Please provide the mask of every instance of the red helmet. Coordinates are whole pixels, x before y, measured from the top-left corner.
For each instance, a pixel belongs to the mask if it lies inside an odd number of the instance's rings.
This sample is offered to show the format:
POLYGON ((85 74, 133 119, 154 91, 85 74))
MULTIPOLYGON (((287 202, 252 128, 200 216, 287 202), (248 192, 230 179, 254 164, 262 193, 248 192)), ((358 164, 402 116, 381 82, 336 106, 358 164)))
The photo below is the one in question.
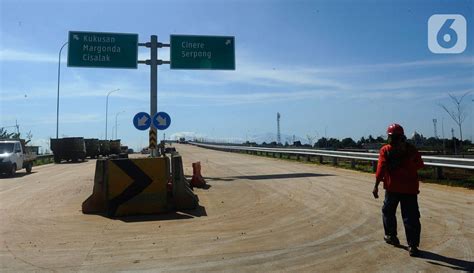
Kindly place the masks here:
POLYGON ((404 135, 404 130, 402 126, 398 124, 391 124, 387 129, 387 134, 390 135, 404 135))

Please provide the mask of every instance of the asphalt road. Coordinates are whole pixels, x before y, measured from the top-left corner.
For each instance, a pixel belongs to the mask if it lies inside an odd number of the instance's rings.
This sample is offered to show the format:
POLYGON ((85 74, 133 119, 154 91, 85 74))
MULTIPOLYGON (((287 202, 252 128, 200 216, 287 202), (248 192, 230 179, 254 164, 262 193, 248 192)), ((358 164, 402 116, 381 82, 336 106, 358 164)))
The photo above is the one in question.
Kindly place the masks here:
MULTIPOLYGON (((181 272, 448 272, 470 271, 474 269, 474 192, 470 190, 422 183, 419 199, 422 217, 421 258, 411 258, 405 249, 393 247, 384 243, 381 216, 382 199, 374 200, 371 194, 374 179, 373 175, 328 167, 246 155, 212 151, 188 145, 175 145, 183 157, 186 175, 192 175, 191 162, 201 161, 204 176, 211 188, 195 190, 199 197, 202 208, 193 211, 154 216, 111 219, 96 215, 84 215, 81 211, 81 204, 92 192, 95 163, 93 159, 85 163, 38 166, 29 175, 19 172, 15 178, 0 178, 0 272, 43 271, 47 272, 110 271, 181 272)), ((406 245, 403 226, 398 212, 400 240, 406 245)))

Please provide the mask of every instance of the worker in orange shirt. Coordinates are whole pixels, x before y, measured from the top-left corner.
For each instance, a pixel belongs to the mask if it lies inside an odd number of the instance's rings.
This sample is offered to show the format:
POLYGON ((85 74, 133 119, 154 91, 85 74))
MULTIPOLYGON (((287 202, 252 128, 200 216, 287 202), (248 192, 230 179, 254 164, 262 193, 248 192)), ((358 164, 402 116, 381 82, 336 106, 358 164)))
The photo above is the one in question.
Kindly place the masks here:
POLYGON ((397 236, 397 229, 396 210, 399 202, 401 205, 401 210, 408 246, 409 256, 419 256, 419 250, 420 234, 421 232, 420 215, 417 198, 419 191, 419 183, 417 171, 423 167, 424 165, 420 154, 414 146, 406 142, 406 138, 404 132, 403 127, 398 124, 392 124, 387 128, 388 140, 388 144, 383 146, 380 150, 376 174, 376 180, 373 192, 374 197, 378 199, 378 185, 383 180, 383 186, 386 191, 385 198, 382 210, 383 216, 383 222, 385 234, 384 239, 388 244, 399 246, 400 242, 397 236))

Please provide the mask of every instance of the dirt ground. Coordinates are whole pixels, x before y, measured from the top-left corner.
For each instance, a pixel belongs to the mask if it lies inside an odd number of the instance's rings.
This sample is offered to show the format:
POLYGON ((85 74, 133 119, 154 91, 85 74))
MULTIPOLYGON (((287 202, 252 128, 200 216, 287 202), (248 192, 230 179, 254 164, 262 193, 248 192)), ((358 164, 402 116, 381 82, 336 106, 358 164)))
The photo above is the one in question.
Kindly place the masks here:
MULTIPOLYGON (((211 187, 207 189, 195 189, 202 207, 198 210, 153 216, 111 219, 96 215, 83 215, 80 204, 92 193, 95 161, 73 164, 52 164, 33 168, 33 173, 28 175, 21 171, 15 178, 0 178, 0 272, 44 271, 49 272, 98 272, 115 271, 180 272, 425 272, 473 271, 474 264, 474 192, 470 190, 422 183, 419 200, 422 219, 421 258, 411 258, 405 249, 384 244, 381 217, 382 198, 375 201, 371 195, 374 179, 373 175, 323 166, 202 149, 189 145, 176 145, 184 160, 186 176, 192 174, 191 162, 201 161, 204 176, 211 187)), ((398 211, 400 240, 406 245, 403 225, 398 211)))

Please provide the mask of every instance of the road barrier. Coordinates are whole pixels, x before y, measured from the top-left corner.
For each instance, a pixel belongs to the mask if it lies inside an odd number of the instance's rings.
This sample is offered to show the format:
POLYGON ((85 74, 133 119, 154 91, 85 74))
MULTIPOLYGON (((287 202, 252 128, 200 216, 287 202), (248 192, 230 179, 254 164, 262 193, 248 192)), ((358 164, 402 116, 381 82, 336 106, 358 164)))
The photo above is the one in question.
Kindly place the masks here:
POLYGON ((146 214, 155 214, 165 212, 174 209, 195 209, 198 205, 198 198, 194 194, 190 188, 189 183, 184 176, 181 156, 176 153, 165 156, 154 158, 120 159, 98 159, 96 162, 96 168, 92 195, 83 202, 82 207, 83 213, 90 214, 105 214, 110 217, 146 214))
POLYGON ((171 155, 173 184, 172 198, 172 202, 174 205, 174 209, 180 210, 184 210, 195 209, 198 205, 198 198, 192 191, 189 183, 185 177, 183 167, 182 160, 181 156, 174 154, 171 155))
POLYGON ((84 213, 105 213, 109 216, 121 216, 143 214, 151 214, 163 212, 167 210, 167 184, 169 176, 169 157, 155 158, 127 159, 97 160, 93 192, 91 196, 83 203, 82 208, 84 213))
MULTIPOLYGON (((319 162, 322 163, 324 158, 331 158, 334 165, 337 165, 339 159, 351 160, 351 167, 355 167, 357 161, 367 161, 371 162, 372 170, 375 171, 377 164, 379 153, 356 152, 338 151, 311 149, 293 148, 275 148, 253 147, 243 146, 221 145, 190 142, 190 144, 205 148, 213 149, 222 151, 237 152, 244 152, 259 155, 272 155, 280 158, 284 155, 291 156, 296 156, 297 159, 305 158, 309 162, 313 157, 317 157, 319 162)), ((425 165, 434 167, 436 178, 443 178, 443 168, 452 168, 468 170, 474 170, 474 159, 460 158, 452 158, 433 156, 422 156, 425 165)))
POLYGON ((201 173, 201 163, 199 162, 194 162, 196 163, 192 163, 193 171, 193 176, 190 183, 194 187, 202 188, 205 187, 206 183, 201 173))

